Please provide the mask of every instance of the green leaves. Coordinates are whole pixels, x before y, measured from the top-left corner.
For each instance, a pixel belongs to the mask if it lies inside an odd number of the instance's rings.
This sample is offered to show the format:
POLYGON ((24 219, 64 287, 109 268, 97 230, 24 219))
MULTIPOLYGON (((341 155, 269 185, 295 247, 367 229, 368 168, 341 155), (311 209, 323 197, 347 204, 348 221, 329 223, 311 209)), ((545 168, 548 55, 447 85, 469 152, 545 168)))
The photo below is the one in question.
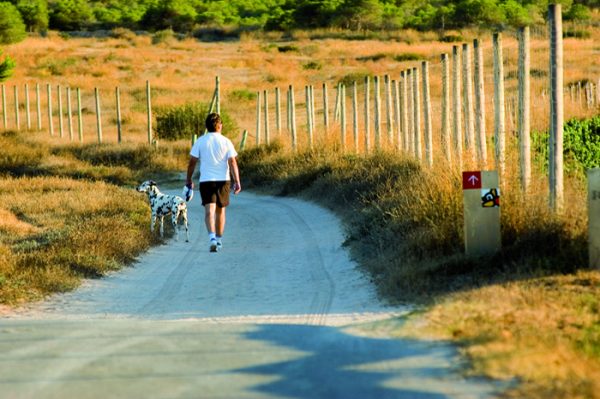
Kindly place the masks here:
MULTIPOLYGON (((571 119, 565 123, 563 131, 563 144, 564 164, 565 172, 572 175, 584 177, 586 169, 600 167, 600 116, 596 116, 592 118, 583 120, 571 119)), ((532 150, 534 158, 541 168, 545 170, 548 166, 548 132, 534 132, 532 135, 532 150)))
MULTIPOLYGON (((16 64, 14 60, 8 56, 6 56, 4 60, 0 62, 0 82, 4 81, 10 77, 16 64)), ((2 54, 2 50, 0 50, 0 57, 2 54)))
POLYGON ((20 14, 16 7, 10 3, 6 2, 0 2, 0 44, 7 44, 19 42, 26 37, 26 27, 20 14))

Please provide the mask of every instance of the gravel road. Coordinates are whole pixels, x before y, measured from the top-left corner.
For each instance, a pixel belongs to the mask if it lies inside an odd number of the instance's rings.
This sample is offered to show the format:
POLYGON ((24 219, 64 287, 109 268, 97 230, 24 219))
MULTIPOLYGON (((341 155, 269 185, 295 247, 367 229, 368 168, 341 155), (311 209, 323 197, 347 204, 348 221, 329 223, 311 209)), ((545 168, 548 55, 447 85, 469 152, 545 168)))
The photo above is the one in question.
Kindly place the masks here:
POLYGON ((189 205, 191 242, 170 240, 144 254, 135 265, 101 279, 87 281, 77 290, 2 316, 0 330, 0 398, 361 398, 488 398, 501 391, 502 383, 461 376, 462 361, 455 348, 448 343, 390 338, 386 332, 409 308, 388 306, 379 301, 372 285, 342 247, 343 235, 339 222, 331 213, 315 205, 295 199, 260 196, 244 192, 233 198, 229 211, 223 251, 209 254, 199 195, 189 205))

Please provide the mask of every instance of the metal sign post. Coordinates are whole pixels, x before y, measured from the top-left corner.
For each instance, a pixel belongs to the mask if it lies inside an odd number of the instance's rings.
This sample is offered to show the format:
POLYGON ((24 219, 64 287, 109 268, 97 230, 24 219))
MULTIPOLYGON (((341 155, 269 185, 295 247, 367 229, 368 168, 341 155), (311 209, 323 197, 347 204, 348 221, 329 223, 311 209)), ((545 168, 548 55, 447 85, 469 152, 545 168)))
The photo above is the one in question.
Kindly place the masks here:
POLYGON ((597 168, 588 170, 588 208, 589 216, 588 229, 589 251, 589 263, 591 268, 600 268, 600 168, 597 168))
POLYGON ((501 249, 500 214, 500 193, 497 171, 469 171, 463 173, 463 187, 464 229, 465 253, 469 256, 481 256, 492 255, 501 249))

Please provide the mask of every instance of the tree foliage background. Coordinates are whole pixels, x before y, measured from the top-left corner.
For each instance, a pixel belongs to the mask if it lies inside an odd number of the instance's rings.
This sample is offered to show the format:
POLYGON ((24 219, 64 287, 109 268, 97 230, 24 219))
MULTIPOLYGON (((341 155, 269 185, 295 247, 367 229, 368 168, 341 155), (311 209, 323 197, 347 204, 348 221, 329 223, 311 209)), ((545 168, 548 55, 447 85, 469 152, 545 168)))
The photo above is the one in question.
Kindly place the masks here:
MULTIPOLYGON (((321 28, 340 28, 360 31, 410 28, 420 30, 441 30, 477 26, 498 29, 528 25, 543 21, 549 0, 12 0, 0 2, 0 44, 20 41, 26 36, 26 32, 44 32, 49 29, 63 31, 88 31, 121 27, 134 30, 157 31, 168 29, 184 34, 193 34, 199 28, 207 27, 246 30, 286 30, 321 28)), ((564 20, 586 21, 592 17, 591 9, 600 9, 600 0, 557 0, 563 3, 564 20)))

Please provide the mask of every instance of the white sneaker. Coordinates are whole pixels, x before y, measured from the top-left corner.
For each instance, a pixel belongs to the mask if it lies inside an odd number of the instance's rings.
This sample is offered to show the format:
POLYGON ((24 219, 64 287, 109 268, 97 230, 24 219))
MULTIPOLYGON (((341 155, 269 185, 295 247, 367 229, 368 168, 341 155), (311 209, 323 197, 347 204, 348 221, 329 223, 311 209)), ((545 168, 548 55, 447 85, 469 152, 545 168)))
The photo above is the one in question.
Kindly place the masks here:
POLYGON ((210 242, 210 252, 217 252, 218 250, 218 244, 216 240, 214 239, 213 238, 210 242))
POLYGON ((222 243, 219 239, 217 242, 217 251, 223 250, 222 249, 222 243))

